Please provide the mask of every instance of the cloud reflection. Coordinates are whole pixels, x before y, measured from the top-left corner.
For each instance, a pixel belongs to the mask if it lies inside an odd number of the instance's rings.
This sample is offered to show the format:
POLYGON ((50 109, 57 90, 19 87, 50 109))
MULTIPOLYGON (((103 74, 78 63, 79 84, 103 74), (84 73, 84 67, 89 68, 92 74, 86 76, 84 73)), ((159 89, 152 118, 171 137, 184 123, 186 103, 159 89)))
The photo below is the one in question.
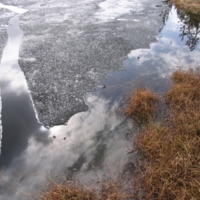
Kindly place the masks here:
POLYGON ((129 61, 127 60, 125 63, 129 62, 132 63, 131 65, 135 65, 139 67, 145 72, 151 71, 153 73, 157 73, 157 75, 164 78, 170 75, 172 72, 181 67, 185 69, 198 67, 200 59, 199 55, 200 47, 198 44, 196 47, 196 49, 191 52, 189 47, 185 45, 185 41, 179 38, 179 32, 183 24, 177 15, 177 10, 173 7, 170 13, 168 20, 165 26, 160 34, 157 38, 158 42, 150 45, 150 49, 139 49, 131 51, 129 55, 128 54, 129 61))
POLYGON ((54 127, 49 130, 42 127, 40 129, 40 138, 37 138, 38 134, 35 134, 29 139, 27 148, 21 156, 13 160, 13 161, 9 168, 1 171, 2 177, 0 181, 0 192, 4 200, 10 199, 11 198, 17 200, 27 199, 27 196, 22 194, 20 190, 30 194, 47 181, 46 176, 48 175, 54 177, 54 175, 60 175, 63 171, 66 174, 62 177, 66 177, 68 173, 72 173, 78 169, 80 174, 89 171, 95 167, 101 168, 101 173, 105 172, 107 164, 115 162, 123 162, 123 159, 127 158, 127 146, 129 143, 125 137, 127 126, 127 122, 124 121, 124 117, 117 115, 116 112, 119 106, 117 102, 111 106, 107 100, 94 95, 88 95, 86 99, 87 102, 90 106, 90 111, 79 113, 70 118, 67 125, 54 127), (10 189, 12 188, 17 188, 16 190, 10 189), (73 169, 75 165, 77 169, 73 169))

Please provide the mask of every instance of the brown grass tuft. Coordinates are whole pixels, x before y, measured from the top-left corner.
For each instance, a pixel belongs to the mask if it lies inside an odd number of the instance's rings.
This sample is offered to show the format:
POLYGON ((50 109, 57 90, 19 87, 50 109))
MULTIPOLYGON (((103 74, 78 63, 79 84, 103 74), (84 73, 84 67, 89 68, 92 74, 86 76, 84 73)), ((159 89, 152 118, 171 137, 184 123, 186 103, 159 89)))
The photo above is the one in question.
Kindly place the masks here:
MULTIPOLYGON (((200 197, 200 193, 199 189, 200 185, 200 171, 199 167, 200 163, 200 137, 197 136, 195 137, 191 135, 184 135, 173 132, 167 127, 161 125, 152 124, 148 128, 144 128, 140 133, 135 144, 135 148, 140 151, 143 161, 143 166, 144 170, 136 174, 137 182, 142 182, 143 184, 141 189, 145 192, 145 199, 151 200, 152 199, 178 200, 181 199, 197 199, 200 197)), ((135 185, 132 187, 137 188, 135 185)))
POLYGON ((100 192, 100 198, 98 199, 103 200, 127 200, 131 197, 130 196, 124 188, 124 186, 120 181, 116 180, 109 180, 111 181, 107 181, 102 184, 100 192))
POLYGON ((176 71, 172 74, 171 78, 173 82, 177 84, 178 83, 183 83, 198 84, 199 86, 200 82, 200 77, 199 73, 196 72, 192 69, 187 70, 189 71, 185 71, 181 69, 180 69, 176 71))
POLYGON ((129 98, 127 102, 127 104, 124 110, 125 115, 133 118, 136 123, 145 123, 152 119, 154 113, 156 109, 156 105, 159 101, 158 97, 149 89, 144 90, 140 89, 137 89, 135 93, 131 96, 129 98))
POLYGON ((186 111, 190 112, 191 109, 194 110, 198 109, 200 100, 200 74, 191 69, 187 71, 179 70, 178 70, 173 74, 171 79, 174 83, 174 84, 171 89, 167 94, 166 96, 166 100, 173 108, 175 111, 182 109, 186 111))
POLYGON ((97 198, 96 194, 90 189, 79 185, 80 184, 72 183, 59 184, 53 183, 51 181, 48 191, 42 193, 40 197, 37 199, 44 200, 96 200, 97 198))
POLYGON ((80 183, 73 182, 62 184, 58 184, 54 182, 51 181, 48 190, 43 192, 37 199, 42 200, 128 200, 130 196, 127 192, 125 188, 125 186, 121 181, 117 180, 113 180, 109 179, 111 180, 102 180, 99 187, 95 189, 90 187, 83 187, 85 186, 78 184, 80 183))
POLYGON ((166 95, 166 100, 169 105, 167 108, 167 117, 163 118, 159 123, 153 122, 144 125, 135 138, 133 144, 135 152, 139 152, 140 165, 138 167, 137 173, 135 174, 133 187, 135 190, 136 199, 140 199, 142 197, 147 200, 155 199, 162 200, 183 200, 192 199, 197 200, 200 196, 200 116, 200 73, 190 70, 186 71, 178 70, 172 76, 173 85, 166 95))

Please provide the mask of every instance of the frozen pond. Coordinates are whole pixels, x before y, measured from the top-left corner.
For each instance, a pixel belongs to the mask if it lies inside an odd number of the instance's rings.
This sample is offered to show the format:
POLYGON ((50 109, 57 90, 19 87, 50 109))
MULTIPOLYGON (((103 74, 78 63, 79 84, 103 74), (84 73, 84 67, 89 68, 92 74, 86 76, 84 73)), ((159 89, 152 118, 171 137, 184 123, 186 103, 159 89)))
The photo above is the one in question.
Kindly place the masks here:
POLYGON ((130 143, 128 134, 132 129, 132 123, 118 112, 122 99, 131 88, 133 83, 139 81, 158 92, 165 90, 168 86, 168 76, 179 67, 198 67, 200 46, 199 41, 199 18, 176 10, 172 5, 164 4, 157 0, 122 0, 116 1, 112 0, 68 1, 22 1, 3 0, 0 4, 1 40, 0 52, 1 57, 0 76, 0 136, 1 140, 0 171, 0 199, 5 200, 15 199, 20 200, 31 199, 31 195, 35 193, 45 185, 48 177, 54 178, 58 176, 68 180, 74 173, 83 182, 92 181, 115 170, 116 174, 122 172, 125 164, 129 158, 127 154, 130 143))
POLYGON ((104 79, 106 73, 113 71, 125 70, 123 61, 129 52, 134 49, 141 48, 148 48, 150 43, 155 41, 155 36, 163 24, 160 15, 167 6, 155 7, 160 4, 158 0, 151 1, 145 0, 140 1, 134 0, 122 0, 118 1, 108 0, 104 1, 100 0, 83 0, 78 2, 70 1, 51 1, 47 3, 30 5, 29 11, 20 17, 20 26, 24 31, 24 35, 20 52, 20 57, 19 64, 27 79, 37 113, 40 122, 46 126, 50 126, 62 124, 68 120, 72 115, 78 112, 87 110, 83 97, 86 93, 95 91, 96 84, 100 81, 104 79))

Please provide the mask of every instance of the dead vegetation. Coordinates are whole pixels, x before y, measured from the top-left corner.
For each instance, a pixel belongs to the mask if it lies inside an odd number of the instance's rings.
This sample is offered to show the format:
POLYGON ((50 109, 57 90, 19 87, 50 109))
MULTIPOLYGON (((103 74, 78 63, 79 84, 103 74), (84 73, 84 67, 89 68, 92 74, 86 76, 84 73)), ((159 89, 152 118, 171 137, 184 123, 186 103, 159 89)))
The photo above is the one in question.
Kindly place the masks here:
POLYGON ((172 1, 179 9, 183 9, 183 10, 195 13, 200 13, 200 0, 172 0, 172 1))
POLYGON ((136 174, 134 184, 136 199, 140 199, 142 197, 147 200, 156 199, 175 200, 199 199, 200 195, 200 132, 200 74, 192 70, 187 71, 179 70, 172 75, 173 86, 166 95, 166 101, 169 106, 166 112, 166 116, 159 122, 154 121, 147 125, 143 126, 137 135, 133 143, 134 151, 139 151, 140 165, 136 174))
POLYGON ((150 121, 151 120, 156 109, 156 104, 157 104, 159 100, 157 96, 149 89, 137 89, 134 94, 130 96, 127 101, 127 104, 124 110, 125 115, 134 119, 134 122, 139 123, 145 123, 150 121))
POLYGON ((144 193, 144 199, 154 199, 177 200, 181 199, 185 200, 190 199, 198 199, 200 195, 199 187, 200 179, 200 171, 199 167, 200 163, 200 158, 199 154, 200 150, 200 138, 197 136, 195 137, 189 134, 186 135, 174 132, 167 127, 163 125, 152 124, 148 128, 143 130, 138 137, 135 148, 140 151, 143 160, 142 165, 143 163, 142 169, 137 173, 135 179, 138 180, 134 182, 133 187, 138 189, 135 196, 139 197, 142 190, 144 193), (138 188, 137 182, 144 183, 138 188))
POLYGON ((93 187, 85 187, 79 183, 75 182, 70 182, 59 184, 56 183, 51 181, 49 186, 47 190, 43 192, 42 193, 39 197, 36 198, 39 200, 126 200, 130 198, 130 194, 127 193, 126 190, 121 182, 117 180, 104 180, 97 189, 90 189, 93 187))
POLYGON ((101 188, 98 194, 99 197, 97 198, 100 200, 128 200, 131 196, 127 191, 124 184, 121 181, 117 180, 110 180, 108 181, 102 182, 101 188))
POLYGON ((77 183, 73 183, 69 182, 62 184, 58 184, 54 182, 50 182, 49 186, 47 191, 43 192, 37 199, 44 200, 93 200, 97 199, 96 196, 96 195, 91 189, 84 187, 77 183))

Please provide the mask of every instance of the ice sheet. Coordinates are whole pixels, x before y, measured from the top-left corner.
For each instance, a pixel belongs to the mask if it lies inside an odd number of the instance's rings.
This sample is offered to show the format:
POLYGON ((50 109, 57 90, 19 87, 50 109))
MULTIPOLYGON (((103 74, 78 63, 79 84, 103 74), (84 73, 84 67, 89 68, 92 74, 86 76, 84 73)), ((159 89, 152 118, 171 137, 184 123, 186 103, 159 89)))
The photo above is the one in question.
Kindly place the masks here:
POLYGON ((134 0, 118 0, 120 1, 108 0, 104 1, 98 0, 93 0, 89 1, 83 0, 77 2, 60 0, 60 1, 51 0, 50 2, 44 2, 41 7, 38 2, 28 6, 29 10, 26 14, 20 17, 20 25, 24 32, 23 41, 20 50, 20 58, 19 63, 21 68, 24 72, 27 80, 40 121, 46 126, 51 126, 61 124, 65 122, 74 114, 87 109, 83 98, 86 93, 95 91, 97 83, 105 78, 105 74, 112 71, 126 70, 123 64, 123 60, 131 50, 139 48, 148 48, 150 43, 156 41, 155 37, 163 24, 160 14, 166 7, 155 7, 161 2, 158 0, 151 1, 147 0, 138 1, 134 0))
POLYGON ((9 10, 15 13, 22 14, 26 12, 27 12, 27 10, 22 8, 8 5, 3 5, 5 4, 0 3, 0 8, 8 9, 9 10))
POLYGON ((125 14, 129 14, 131 12, 139 12, 143 10, 144 10, 144 5, 143 7, 144 0, 143 1, 133 0, 117 0, 119 1, 113 0, 106 0, 98 4, 98 6, 101 8, 95 13, 95 17, 96 17, 104 22, 112 20, 120 16, 125 14))

